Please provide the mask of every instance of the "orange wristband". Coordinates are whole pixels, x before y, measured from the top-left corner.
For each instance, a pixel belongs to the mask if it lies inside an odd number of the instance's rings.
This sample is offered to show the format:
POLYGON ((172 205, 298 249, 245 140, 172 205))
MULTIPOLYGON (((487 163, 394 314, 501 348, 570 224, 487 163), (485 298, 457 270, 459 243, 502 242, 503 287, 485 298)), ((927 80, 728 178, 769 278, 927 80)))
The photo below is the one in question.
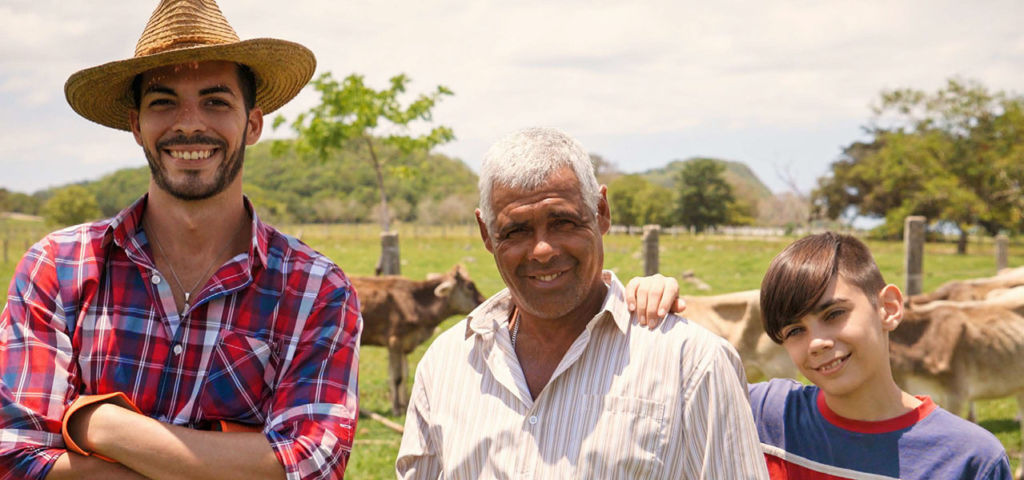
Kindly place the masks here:
POLYGON ((219 420, 220 431, 225 432, 253 432, 258 433, 262 432, 262 426, 258 425, 234 422, 223 420, 219 420))
POLYGON ((93 456, 111 463, 119 463, 114 460, 101 455, 86 451, 79 446, 73 439, 69 433, 68 428, 69 422, 73 415, 83 408, 87 406, 99 403, 112 403, 116 405, 133 411, 137 413, 143 413, 121 392, 110 393, 97 395, 81 395, 66 409, 62 421, 62 434, 67 450, 86 456, 93 456))

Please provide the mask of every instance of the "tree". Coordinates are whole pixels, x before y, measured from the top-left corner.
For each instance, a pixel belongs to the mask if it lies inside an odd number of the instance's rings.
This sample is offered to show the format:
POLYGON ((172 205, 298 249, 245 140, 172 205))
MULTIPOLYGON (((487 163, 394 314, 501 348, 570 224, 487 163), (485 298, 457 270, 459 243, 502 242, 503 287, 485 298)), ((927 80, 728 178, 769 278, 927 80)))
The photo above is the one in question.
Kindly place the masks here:
POLYGON ((1024 206, 1021 189, 1024 184, 1024 100, 1000 92, 992 93, 976 82, 965 82, 950 79, 945 87, 932 94, 910 89, 883 91, 872 121, 866 129, 872 138, 869 142, 856 142, 845 148, 841 157, 832 166, 830 175, 820 179, 812 198, 815 205, 827 216, 834 219, 844 214, 886 218, 882 233, 895 237, 902 231, 904 218, 909 215, 925 215, 932 224, 943 223, 955 225, 959 231, 958 253, 966 253, 968 233, 975 226, 994 236, 1003 229, 1015 232, 1021 231, 1024 206))
POLYGON ((613 224, 640 226, 648 224, 667 225, 671 223, 672 211, 672 191, 662 186, 655 184, 636 174, 620 175, 608 185, 608 194, 613 224))
POLYGON ((720 162, 710 159, 697 158, 686 162, 680 172, 678 178, 679 195, 677 205, 677 217, 683 225, 694 228, 699 233, 730 221, 730 214, 735 211, 735 199, 732 188, 724 178, 725 165, 720 162))
POLYGON ((599 154, 590 153, 589 156, 594 169, 595 176, 600 184, 609 184, 623 174, 618 169, 614 162, 609 161, 599 154))
MULTIPOLYGON (((402 74, 392 77, 387 88, 379 91, 365 85, 363 76, 355 74, 349 75, 340 83, 327 71, 311 83, 321 96, 321 103, 296 118, 290 126, 298 135, 295 145, 300 152, 312 153, 322 161, 328 160, 332 154, 354 144, 364 146, 367 158, 373 166, 380 200, 379 219, 382 232, 389 232, 391 223, 386 191, 384 184, 385 171, 391 175, 412 175, 415 169, 408 164, 386 165, 379 153, 384 146, 396 148, 406 156, 417 151, 429 152, 433 147, 455 139, 452 130, 445 126, 435 126, 423 135, 409 134, 410 124, 418 120, 431 123, 433 108, 442 97, 453 94, 447 87, 439 86, 432 93, 420 95, 407 106, 403 107, 399 96, 405 93, 409 78, 402 74)), ((286 121, 279 115, 274 122, 274 129, 286 121)))
POLYGON ((809 206, 806 198, 797 193, 791 191, 777 194, 772 197, 761 202, 758 208, 758 223, 764 225, 785 226, 790 229, 807 223, 809 218, 809 206))
POLYGON ((63 226, 78 224, 97 219, 102 215, 95 197, 88 189, 80 185, 72 185, 59 190, 43 205, 43 213, 48 222, 54 225, 63 226))
POLYGON ((95 197, 102 215, 106 217, 111 217, 130 205, 146 192, 150 181, 150 171, 147 167, 121 169, 109 174, 105 175, 98 180, 86 185, 90 192, 95 197))
POLYGON ((8 211, 34 215, 38 213, 40 208, 40 202, 36 197, 23 193, 10 191, 0 187, 0 212, 8 211))

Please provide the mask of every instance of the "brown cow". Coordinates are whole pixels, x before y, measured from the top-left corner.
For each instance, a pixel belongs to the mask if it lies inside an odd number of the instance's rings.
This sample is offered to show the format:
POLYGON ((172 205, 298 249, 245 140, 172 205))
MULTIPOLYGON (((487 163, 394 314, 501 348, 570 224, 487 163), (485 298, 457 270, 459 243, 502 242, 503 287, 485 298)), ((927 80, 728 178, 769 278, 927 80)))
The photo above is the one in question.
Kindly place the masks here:
MULTIPOLYGON (((927 394, 946 409, 958 415, 963 415, 966 404, 974 400, 1000 398, 1012 395, 1016 396, 1020 412, 1024 415, 1024 318, 1011 308, 979 302, 935 302, 922 309, 908 309, 899 327, 890 334, 890 352, 894 377, 903 389, 912 394, 927 394)), ((1016 478, 1022 478, 1019 469, 1016 478)))
POLYGON ((390 388, 394 415, 403 414, 408 401, 408 389, 404 384, 408 371, 406 355, 432 336, 438 324, 453 315, 466 315, 486 299, 479 291, 463 266, 457 265, 447 273, 420 282, 398 276, 352 277, 351 281, 359 297, 364 325, 360 344, 387 347, 389 354, 389 368, 390 388))
POLYGON ((773 342, 763 330, 759 300, 759 289, 712 296, 684 296, 687 306, 683 316, 701 325, 729 341, 740 355, 749 381, 761 380, 765 378, 782 377, 797 378, 798 372, 783 347, 773 342))
POLYGON ((1003 269, 996 276, 964 280, 957 280, 946 282, 933 292, 929 293, 910 296, 909 305, 919 305, 941 300, 958 302, 967 301, 982 301, 1001 294, 1007 290, 1024 285, 1024 267, 1019 268, 1003 269))

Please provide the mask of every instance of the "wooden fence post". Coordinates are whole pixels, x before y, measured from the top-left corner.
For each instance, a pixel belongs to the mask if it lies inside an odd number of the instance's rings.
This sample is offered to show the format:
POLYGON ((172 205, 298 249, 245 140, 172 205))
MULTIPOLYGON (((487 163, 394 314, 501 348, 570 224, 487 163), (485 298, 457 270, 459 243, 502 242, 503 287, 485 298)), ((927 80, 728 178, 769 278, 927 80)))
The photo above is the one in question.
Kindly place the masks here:
POLYGON ((997 273, 1002 270, 1008 267, 1008 254, 1009 240, 1007 234, 999 234, 996 238, 996 246, 995 253, 996 269, 997 273))
POLYGON ((644 262, 644 275, 647 276, 653 275, 659 271, 659 239, 660 225, 645 225, 643 228, 643 235, 642 239, 644 262))
POLYGON ((920 294, 923 289, 923 263, 925 236, 925 216, 908 216, 905 220, 904 234, 906 286, 904 292, 905 296, 920 294))
POLYGON ((381 242, 381 256, 376 269, 378 275, 400 275, 400 257, 398 232, 385 232, 380 234, 381 242))

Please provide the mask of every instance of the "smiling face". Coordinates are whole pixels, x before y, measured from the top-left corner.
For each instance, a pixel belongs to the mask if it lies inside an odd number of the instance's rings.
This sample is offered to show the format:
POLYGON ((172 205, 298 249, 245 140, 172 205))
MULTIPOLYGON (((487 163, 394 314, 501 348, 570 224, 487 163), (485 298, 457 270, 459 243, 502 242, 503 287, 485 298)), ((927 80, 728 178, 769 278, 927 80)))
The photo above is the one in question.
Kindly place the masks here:
POLYGON ((597 214, 586 209, 576 176, 570 167, 564 167, 551 174, 540 188, 530 191, 515 190, 495 184, 490 201, 496 218, 489 227, 477 209, 477 219, 485 245, 494 256, 498 269, 516 304, 526 315, 549 320, 561 319, 575 314, 592 315, 597 312, 582 312, 599 306, 606 293, 601 277, 603 262, 602 236, 610 227, 610 217, 604 186, 601 191, 597 214))
POLYGON ((811 311, 796 321, 785 326, 781 330, 782 344, 801 373, 825 392, 826 396, 845 397, 860 395, 874 390, 887 388, 893 384, 888 352, 888 332, 897 327, 902 316, 902 297, 897 287, 889 285, 882 289, 874 305, 861 289, 837 275, 811 311))
POLYGON ((130 115, 132 130, 138 144, 144 148, 155 185, 180 200, 203 200, 224 191, 228 186, 241 182, 239 174, 243 163, 245 146, 253 144, 259 139, 262 127, 262 112, 256 107, 247 112, 239 83, 237 65, 229 62, 202 62, 163 67, 142 74, 139 110, 130 115))

